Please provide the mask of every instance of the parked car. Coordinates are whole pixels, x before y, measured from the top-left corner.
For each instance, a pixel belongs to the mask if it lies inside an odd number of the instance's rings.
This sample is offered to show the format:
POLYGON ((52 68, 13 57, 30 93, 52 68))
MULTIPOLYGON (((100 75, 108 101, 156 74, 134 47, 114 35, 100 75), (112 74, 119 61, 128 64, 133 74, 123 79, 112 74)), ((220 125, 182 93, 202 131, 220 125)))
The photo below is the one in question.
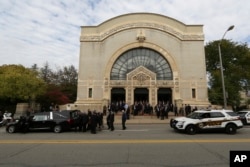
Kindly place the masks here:
POLYGON ((244 125, 250 124, 250 111, 248 110, 242 110, 244 111, 239 111, 237 114, 239 115, 241 120, 244 125))
POLYGON ((238 115, 234 112, 230 110, 213 110, 209 111, 201 110, 203 111, 199 110, 192 113, 185 117, 178 117, 171 119, 170 124, 171 127, 175 129, 180 131, 184 131, 189 134, 194 134, 200 131, 217 130, 222 130, 229 134, 235 134, 237 130, 238 129, 243 127, 243 125, 238 115))
POLYGON ((6 131, 9 133, 19 132, 23 131, 24 132, 38 130, 50 130, 56 132, 54 133, 59 133, 63 131, 69 130, 74 127, 76 126, 76 121, 78 117, 80 111, 78 110, 67 110, 63 111, 59 111, 43 112, 35 113, 35 114, 28 117, 21 116, 20 119, 18 119, 13 122, 8 123, 6 126, 6 131))

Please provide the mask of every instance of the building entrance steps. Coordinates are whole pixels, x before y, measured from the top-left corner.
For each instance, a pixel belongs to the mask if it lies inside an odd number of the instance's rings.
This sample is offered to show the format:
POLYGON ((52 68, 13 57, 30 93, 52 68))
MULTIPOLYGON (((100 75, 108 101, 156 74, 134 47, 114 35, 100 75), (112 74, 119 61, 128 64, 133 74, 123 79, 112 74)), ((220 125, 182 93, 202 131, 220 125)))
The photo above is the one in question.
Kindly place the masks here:
MULTIPOLYGON (((168 116, 168 120, 165 116, 163 121, 162 119, 161 121, 161 118, 157 118, 156 114, 150 115, 147 114, 134 116, 135 115, 130 115, 130 119, 127 119, 126 124, 169 124, 171 119, 175 117, 173 112, 169 112, 168 116)), ((114 124, 121 124, 122 122, 122 117, 121 113, 117 113, 116 115, 115 113, 115 119, 114 124)), ((104 116, 103 118, 105 125, 106 123, 106 116, 104 116)))

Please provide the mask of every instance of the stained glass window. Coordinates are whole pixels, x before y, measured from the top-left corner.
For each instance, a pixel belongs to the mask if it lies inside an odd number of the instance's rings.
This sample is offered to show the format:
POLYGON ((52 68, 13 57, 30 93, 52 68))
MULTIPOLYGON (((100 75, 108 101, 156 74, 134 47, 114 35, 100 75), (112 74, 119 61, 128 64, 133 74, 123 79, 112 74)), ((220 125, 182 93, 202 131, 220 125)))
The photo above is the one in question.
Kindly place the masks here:
POLYGON ((137 48, 125 52, 116 60, 112 68, 111 73, 111 80, 126 80, 126 74, 130 72, 136 68, 140 66, 143 66, 148 69, 155 73, 156 73, 157 79, 158 80, 172 80, 172 71, 170 66, 167 60, 161 55, 157 52, 153 50, 146 48, 137 48))

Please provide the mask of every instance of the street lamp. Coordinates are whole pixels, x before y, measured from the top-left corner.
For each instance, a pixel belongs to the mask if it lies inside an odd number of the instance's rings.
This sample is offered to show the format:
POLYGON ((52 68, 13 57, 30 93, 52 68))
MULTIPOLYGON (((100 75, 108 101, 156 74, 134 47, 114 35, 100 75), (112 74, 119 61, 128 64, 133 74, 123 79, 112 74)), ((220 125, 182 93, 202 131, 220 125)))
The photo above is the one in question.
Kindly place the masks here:
POLYGON ((233 25, 229 27, 225 32, 218 44, 219 52, 220 65, 221 75, 222 85, 223 93, 224 105, 224 109, 226 109, 227 105, 226 93, 225 88, 224 78, 223 69, 222 58, 221 53, 221 49, 220 47, 221 43, 225 36, 227 32, 233 29, 234 27, 234 25, 233 25))

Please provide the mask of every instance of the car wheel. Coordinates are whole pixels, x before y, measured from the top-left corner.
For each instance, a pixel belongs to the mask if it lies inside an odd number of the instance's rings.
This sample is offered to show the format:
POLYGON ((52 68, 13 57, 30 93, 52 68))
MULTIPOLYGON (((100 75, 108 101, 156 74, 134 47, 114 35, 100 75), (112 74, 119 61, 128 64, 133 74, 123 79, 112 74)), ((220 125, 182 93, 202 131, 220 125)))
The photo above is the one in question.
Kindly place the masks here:
POLYGON ((231 124, 228 124, 225 129, 226 131, 226 133, 231 134, 235 134, 237 129, 235 125, 231 124))
POLYGON ((196 134, 197 130, 198 129, 194 126, 196 125, 189 125, 186 127, 186 131, 185 129, 186 133, 187 133, 191 135, 192 135, 196 134))
POLYGON ((15 133, 16 128, 14 127, 16 126, 11 125, 13 126, 9 126, 7 130, 8 133, 15 133))
POLYGON ((56 125, 54 128, 54 132, 56 133, 60 133, 62 131, 62 127, 60 125, 56 125))

